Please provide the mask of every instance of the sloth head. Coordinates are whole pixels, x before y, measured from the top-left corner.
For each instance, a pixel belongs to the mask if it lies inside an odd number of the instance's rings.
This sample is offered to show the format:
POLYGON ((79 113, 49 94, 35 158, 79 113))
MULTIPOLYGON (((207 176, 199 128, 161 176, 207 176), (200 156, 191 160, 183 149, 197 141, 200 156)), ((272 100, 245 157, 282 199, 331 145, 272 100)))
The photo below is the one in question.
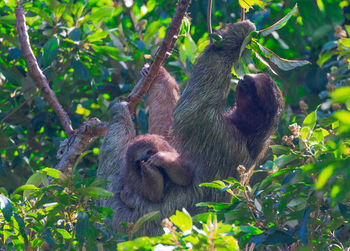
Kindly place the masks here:
POLYGON ((243 132, 250 133, 258 132, 261 128, 265 128, 273 122, 275 118, 279 116, 283 107, 283 101, 281 93, 276 84, 268 74, 250 74, 244 76, 239 82, 236 89, 236 115, 234 121, 238 128, 243 132))

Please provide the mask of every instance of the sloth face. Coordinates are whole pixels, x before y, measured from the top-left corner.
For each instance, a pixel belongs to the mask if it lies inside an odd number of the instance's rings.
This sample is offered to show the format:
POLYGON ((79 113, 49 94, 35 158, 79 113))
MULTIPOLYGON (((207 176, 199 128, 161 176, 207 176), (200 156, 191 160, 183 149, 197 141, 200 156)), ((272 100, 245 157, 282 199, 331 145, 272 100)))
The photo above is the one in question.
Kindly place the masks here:
POLYGON ((279 90, 277 86, 269 75, 265 74, 250 74, 246 75, 240 80, 236 89, 236 105, 247 111, 252 111, 254 110, 258 112, 265 111, 269 112, 272 108, 276 108, 281 101, 281 98, 279 90))

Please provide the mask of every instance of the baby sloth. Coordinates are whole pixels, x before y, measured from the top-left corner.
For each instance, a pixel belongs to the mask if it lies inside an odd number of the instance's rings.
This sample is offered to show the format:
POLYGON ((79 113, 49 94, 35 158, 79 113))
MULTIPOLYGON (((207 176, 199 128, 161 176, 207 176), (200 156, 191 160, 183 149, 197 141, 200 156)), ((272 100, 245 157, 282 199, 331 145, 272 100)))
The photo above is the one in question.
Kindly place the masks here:
POLYGON ((136 194, 153 202, 161 202, 163 198, 165 186, 169 182, 184 186, 189 184, 192 180, 193 174, 192 169, 186 166, 175 149, 171 147, 167 141, 161 135, 147 134, 138 136, 130 143, 126 152, 126 161, 122 176, 123 188, 120 195, 121 200, 130 208, 135 208, 135 204, 137 204, 137 198, 136 194))

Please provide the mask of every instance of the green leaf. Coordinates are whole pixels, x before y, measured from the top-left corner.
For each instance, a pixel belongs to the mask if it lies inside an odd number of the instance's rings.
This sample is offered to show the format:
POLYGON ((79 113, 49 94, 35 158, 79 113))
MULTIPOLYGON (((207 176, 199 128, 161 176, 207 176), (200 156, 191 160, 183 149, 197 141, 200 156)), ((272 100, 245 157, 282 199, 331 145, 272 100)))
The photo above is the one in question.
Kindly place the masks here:
POLYGON ((43 48, 43 65, 45 68, 47 67, 56 59, 58 51, 59 42, 57 37, 56 36, 52 36, 45 44, 43 48))
POLYGON ((299 157, 298 155, 288 155, 286 156, 282 155, 278 157, 275 161, 276 166, 279 168, 281 168, 294 161, 300 158, 299 157))
POLYGON ((281 69, 285 71, 288 71, 293 69, 297 67, 303 66, 309 64, 310 64, 310 62, 306 60, 290 60, 284 59, 280 57, 272 51, 257 42, 255 42, 258 46, 261 51, 263 52, 264 56, 268 58, 269 59, 281 69))
POLYGON ((19 232, 24 239, 28 239, 27 238, 25 230, 25 223, 23 219, 16 213, 14 213, 13 217, 15 221, 14 220, 14 225, 17 225, 18 229, 19 232))
POLYGON ((79 28, 74 28, 69 34, 69 38, 74 41, 80 41, 81 35, 81 29, 79 28))
POLYGON ((317 112, 316 114, 317 109, 311 113, 305 118, 303 122, 303 126, 300 131, 300 136, 303 140, 307 139, 312 135, 312 131, 314 128, 316 124, 317 118, 317 112))
POLYGON ((255 235, 261 234, 265 231, 263 231, 256 227, 250 226, 240 226, 240 230, 245 233, 249 233, 255 235))
POLYGON ((36 185, 34 186, 39 186, 43 184, 46 186, 48 185, 48 182, 46 173, 42 172, 37 172, 35 173, 29 177, 26 183, 27 184, 36 185))
POLYGON ((38 190, 39 188, 34 185, 28 184, 27 185, 23 185, 17 188, 12 194, 13 195, 18 193, 22 191, 31 190, 38 190))
POLYGON ((316 184, 316 189, 321 189, 327 182, 329 178, 333 175, 335 167, 335 165, 331 165, 333 164, 330 165, 323 169, 318 177, 316 184))
POLYGON ((84 81, 87 81, 89 78, 89 71, 87 67, 82 63, 81 62, 74 59, 73 61, 72 59, 71 65, 74 70, 74 75, 80 79, 84 81))
POLYGON ((225 188, 225 183, 219 180, 215 181, 213 181, 209 183, 202 183, 201 182, 200 187, 209 187, 213 188, 222 189, 224 186, 225 188))
POLYGON ((242 78, 245 74, 249 74, 250 72, 248 66, 251 61, 251 54, 252 56, 251 50, 247 50, 249 49, 245 50, 244 51, 242 57, 234 64, 233 71, 234 69, 233 74, 235 74, 238 78, 242 78))
POLYGON ((153 22, 149 25, 148 26, 145 32, 145 34, 143 40, 146 44, 146 45, 150 45, 153 40, 154 42, 155 36, 159 30, 160 26, 161 28, 161 23, 160 21, 156 21, 154 22, 153 22))
POLYGON ((264 69, 263 67, 259 67, 259 65, 257 64, 259 63, 268 68, 273 74, 278 75, 273 69, 270 65, 258 52, 253 49, 252 50, 254 53, 252 58, 255 65, 258 66, 259 69, 263 68, 264 69), (257 63, 256 62, 258 59, 258 63, 257 63))
POLYGON ((59 170, 51 168, 45 168, 40 171, 47 173, 46 174, 46 175, 52 177, 56 179, 59 179, 61 175, 61 172, 59 170))
POLYGON ((346 111, 337 111, 334 115, 340 122, 346 125, 350 125, 350 112, 346 111))
POLYGON ((337 89, 333 91, 330 95, 332 99, 332 102, 337 103, 346 103, 350 101, 350 86, 346 86, 337 89))
POLYGON ((72 239, 72 237, 70 233, 66 230, 65 229, 55 228, 55 232, 56 230, 63 238, 67 240, 72 239))
POLYGON ((279 155, 283 154, 287 154, 291 152, 291 149, 289 147, 280 145, 271 145, 270 147, 272 150, 274 154, 279 155))
POLYGON ((76 238, 79 242, 83 242, 87 233, 87 232, 89 225, 89 217, 87 213, 82 211, 83 212, 79 212, 77 216, 76 231, 76 238))
POLYGON ((109 32, 107 29, 107 31, 97 30, 96 32, 88 36, 86 39, 90 42, 100 41, 102 39, 106 38, 108 36, 109 32))
POLYGON ((159 211, 153 211, 144 215, 137 220, 133 227, 132 232, 135 233, 139 231, 139 230, 146 221, 154 220, 155 219, 159 217, 160 213, 159 211))
POLYGON ((133 59, 131 58, 126 56, 117 48, 109 46, 100 46, 92 44, 90 44, 91 47, 95 52, 103 54, 112 58, 116 60, 117 61, 130 61, 133 59))
POLYGON ((94 21, 92 22, 98 23, 104 20, 110 19, 112 17, 114 8, 110 7, 105 7, 101 8, 96 8, 96 12, 95 10, 92 14, 88 15, 87 14, 83 20, 83 22, 94 21))
POLYGON ((87 196, 91 197, 95 199, 101 199, 101 197, 107 198, 114 195, 113 194, 113 193, 100 187, 95 187, 89 186, 91 187, 82 188, 78 189, 78 193, 79 192, 84 195, 87 196))
POLYGON ((181 212, 177 210, 175 215, 174 215, 169 218, 176 226, 180 228, 182 232, 187 231, 191 231, 192 229, 192 219, 188 212, 184 209, 182 209, 182 212, 181 212))
POLYGON ((252 31, 247 37, 246 36, 241 46, 239 55, 239 59, 240 59, 244 51, 249 43, 251 42, 252 38, 257 36, 257 32, 256 31, 252 31))
POLYGON ((321 67, 331 58, 335 55, 336 55, 336 51, 326 51, 326 52, 321 54, 317 60, 317 62, 316 63, 321 67))
POLYGON ((2 213, 6 221, 11 222, 11 218, 13 209, 11 202, 6 196, 0 194, 0 210, 2 213))
POLYGON ((329 134, 330 133, 326 130, 322 128, 317 128, 319 129, 314 130, 311 136, 310 141, 310 142, 321 143, 324 141, 324 137, 328 136, 329 134))
POLYGON ((15 15, 3 15, 5 16, 0 16, 0 24, 13 25, 17 24, 16 23, 16 19, 15 15))
POLYGON ((285 16, 277 22, 271 26, 260 31, 258 33, 262 35, 262 36, 266 36, 272 33, 272 32, 280 29, 283 28, 283 27, 293 15, 296 12, 297 8, 297 3, 290 12, 285 16))

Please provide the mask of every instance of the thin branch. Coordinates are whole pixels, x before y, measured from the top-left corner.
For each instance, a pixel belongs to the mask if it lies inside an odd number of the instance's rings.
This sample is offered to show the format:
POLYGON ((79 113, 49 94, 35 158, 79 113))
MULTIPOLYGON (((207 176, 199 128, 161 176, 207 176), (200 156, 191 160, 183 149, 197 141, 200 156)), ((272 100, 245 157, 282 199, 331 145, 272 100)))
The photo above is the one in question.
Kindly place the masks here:
POLYGON ((33 97, 32 95, 31 97, 27 99, 15 108, 4 117, 0 122, 1 123, 5 122, 5 121, 18 111, 26 104, 31 101, 32 101, 33 97))
POLYGON ((181 27, 182 21, 184 17, 191 2, 191 0, 180 0, 176 8, 174 15, 165 35, 164 39, 150 68, 148 76, 144 78, 135 86, 133 90, 129 95, 127 100, 129 103, 129 110, 132 115, 136 105, 141 98, 148 90, 152 82, 155 78, 159 70, 159 68, 164 61, 170 54, 172 51, 178 36, 181 27))
POLYGON ((22 52, 28 68, 28 72, 35 81, 41 91, 44 98, 49 104, 55 112, 59 119, 61 124, 68 136, 73 135, 74 131, 72 127, 70 118, 61 105, 58 100, 55 94, 50 87, 47 79, 39 67, 36 59, 31 48, 29 37, 27 32, 25 18, 23 9, 20 5, 18 0, 16 11, 17 29, 22 52))
POLYGON ((241 6, 241 21, 244 21, 245 19, 245 8, 242 8, 241 6))
MULTIPOLYGON (((212 34, 212 26, 211 21, 212 5, 212 0, 208 0, 208 6, 207 19, 208 33, 211 34, 212 34)), ((211 36, 210 37, 210 42, 213 42, 213 40, 211 36)))

